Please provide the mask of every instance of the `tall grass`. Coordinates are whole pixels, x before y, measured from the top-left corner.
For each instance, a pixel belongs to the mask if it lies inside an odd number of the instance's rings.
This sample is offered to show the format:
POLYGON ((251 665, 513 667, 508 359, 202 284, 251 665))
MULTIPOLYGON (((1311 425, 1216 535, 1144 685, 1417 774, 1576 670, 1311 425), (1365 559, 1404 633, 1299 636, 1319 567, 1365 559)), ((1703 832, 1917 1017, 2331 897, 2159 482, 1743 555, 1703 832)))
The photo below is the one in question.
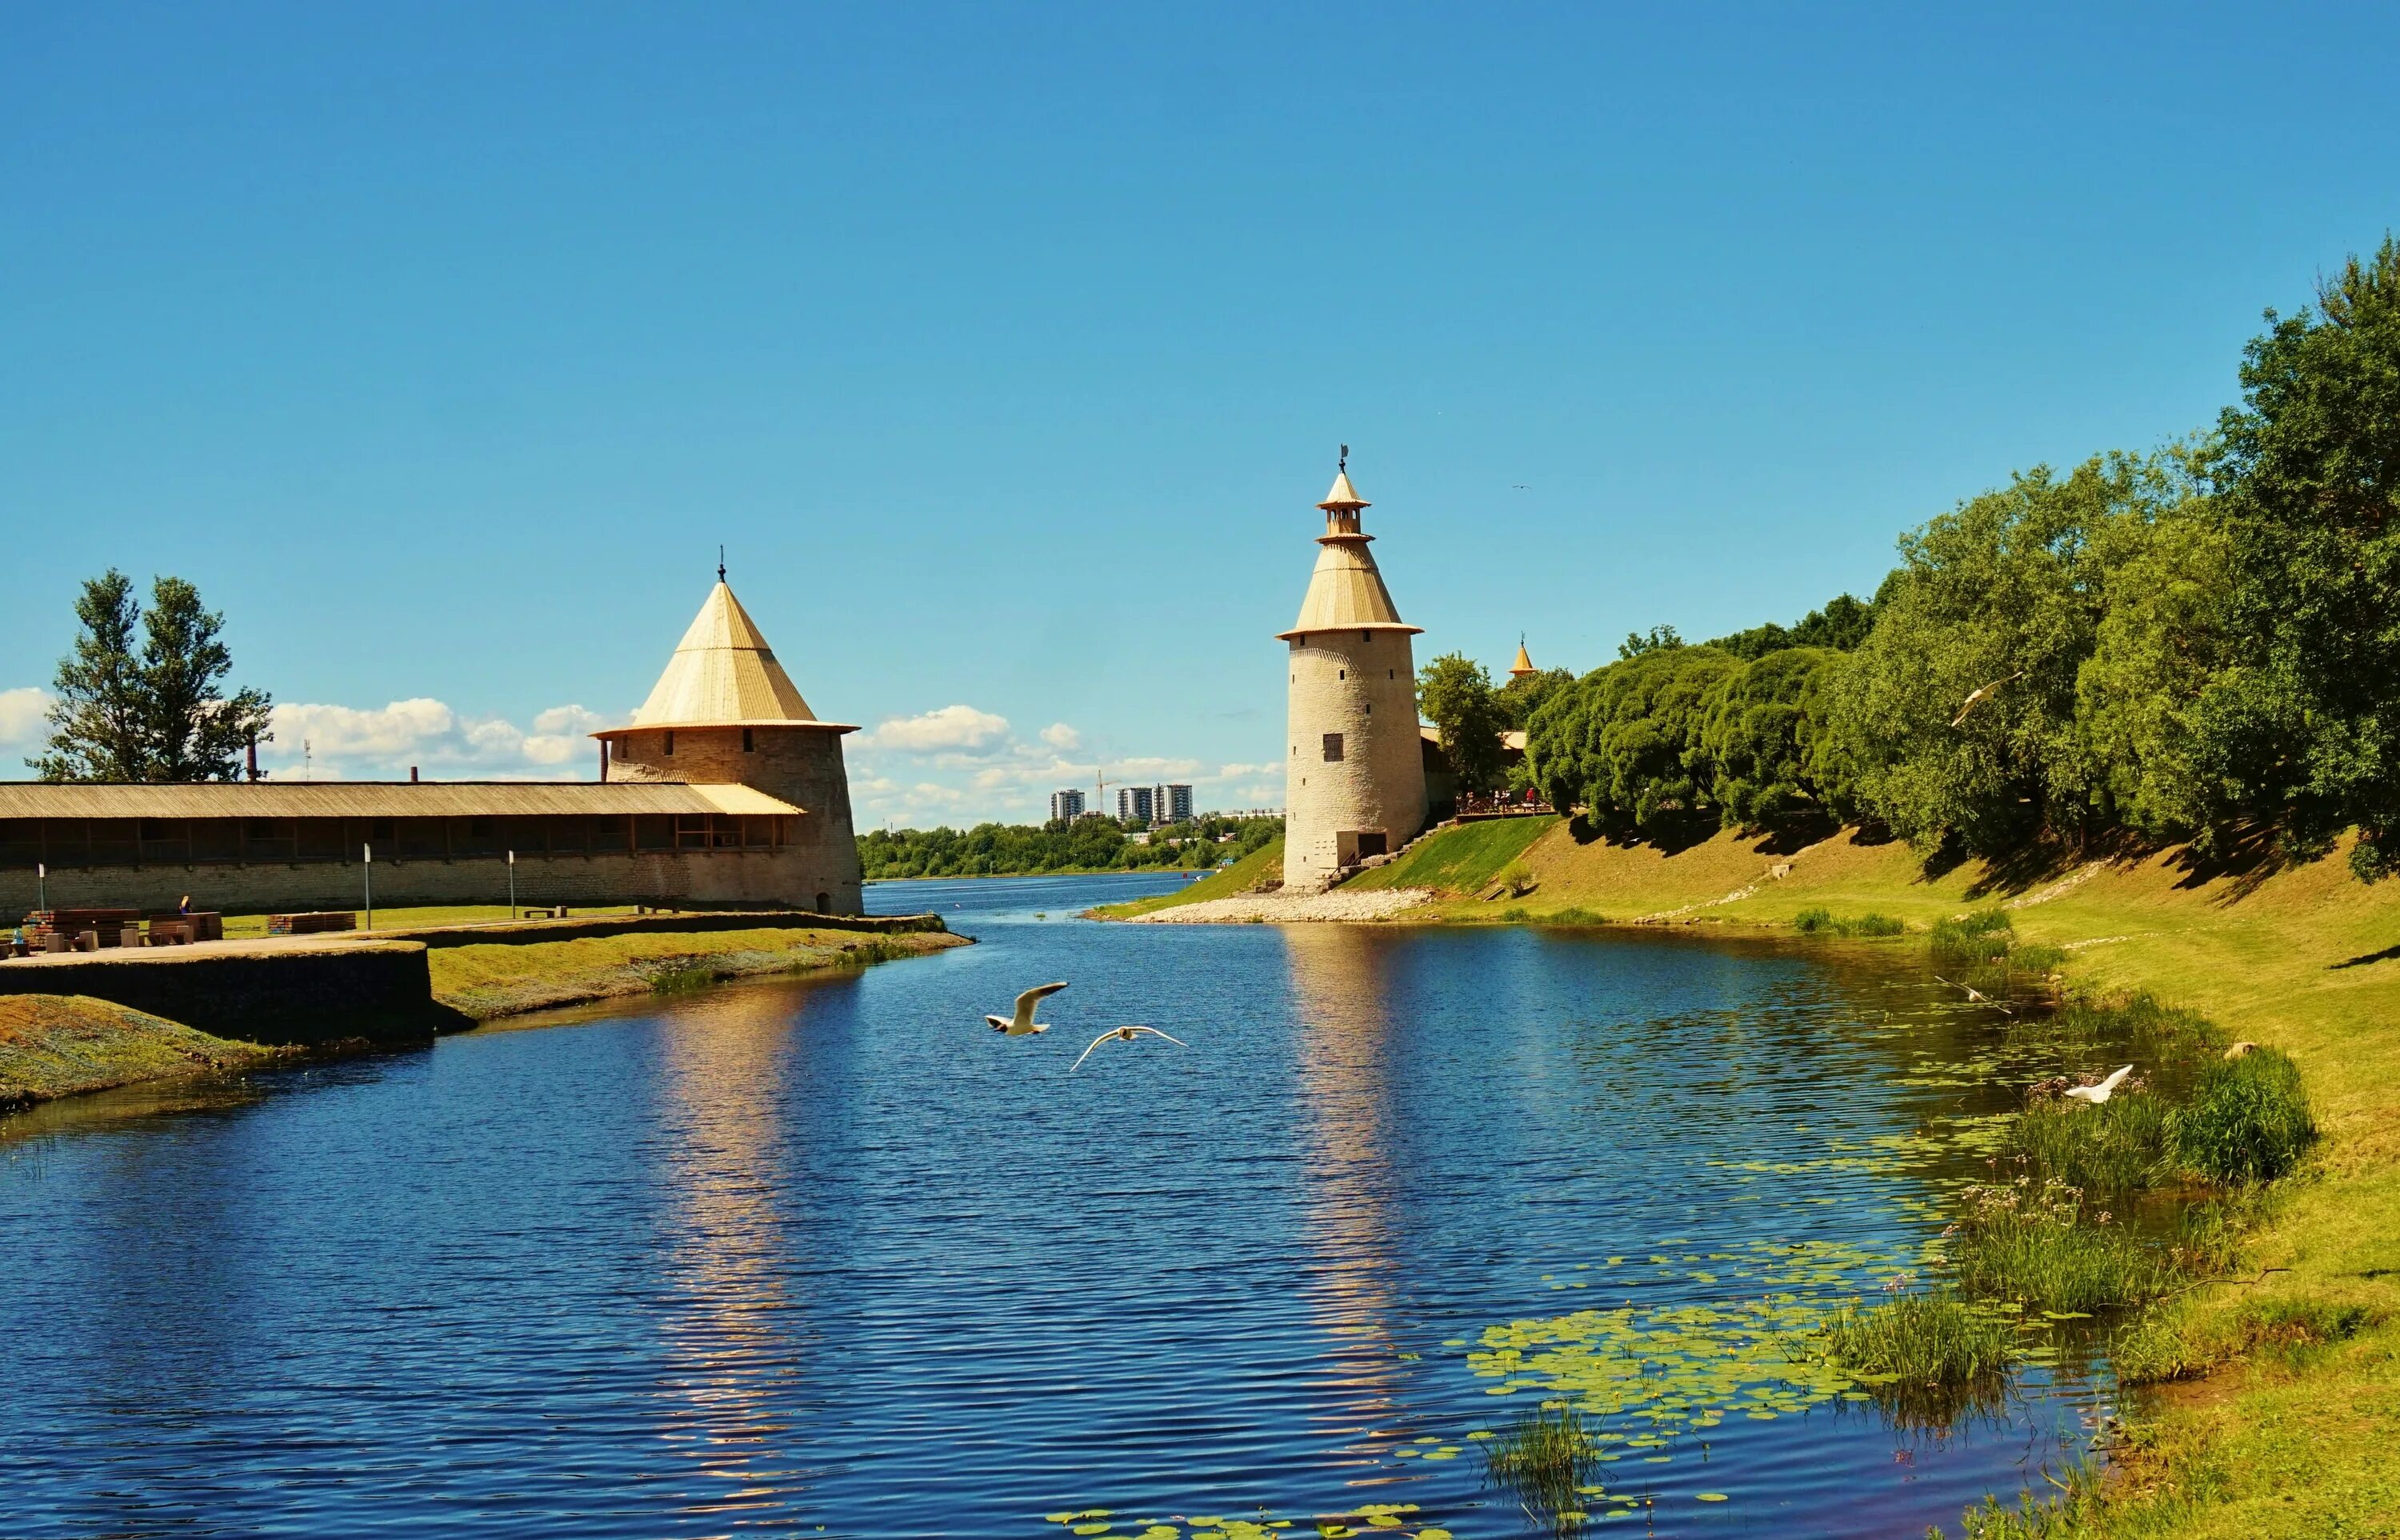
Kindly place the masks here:
POLYGON ((1874 912, 1852 918, 1834 917, 1827 908, 1818 906, 1804 910, 1794 919, 1793 925, 1804 934, 1882 938, 1905 934, 1906 925, 1897 919, 1874 912))
POLYGON ((2276 1049, 2255 1048, 2237 1058, 2217 1060, 2202 1070, 2187 1104, 2177 1111, 2174 1125, 2175 1147, 2183 1163, 2197 1174, 2222 1186, 2273 1180, 2293 1169, 2318 1134, 2296 1063, 2276 1049))
POLYGON ((1959 917, 1947 917, 1934 922, 1930 941, 1934 961, 1946 965, 1969 967, 1995 962, 2006 956, 2014 943, 2012 922, 2005 911, 1996 907, 1959 917))
POLYGON ((717 980, 715 968, 707 959, 692 954, 675 954, 634 961, 631 965, 656 993, 686 992, 709 986, 717 980))
POLYGON ((1593 1483, 1600 1465, 1598 1442, 1580 1412, 1568 1406, 1545 1407, 1520 1416, 1484 1445, 1489 1482, 1512 1495, 1531 1517, 1544 1519, 1578 1510, 1577 1489, 1593 1483))
POLYGON ((2034 1105, 2008 1128, 2001 1164, 2036 1180, 2050 1179, 2090 1194, 2125 1195, 2150 1190, 2171 1179, 2175 1169, 2175 1112, 2160 1097, 2139 1091, 2120 1093, 2106 1103, 2093 1107, 2072 1099, 2034 1105))
POLYGON ((1948 1427, 1969 1411, 1997 1411, 2004 1397, 2007 1369, 2016 1356, 2011 1333, 1991 1310, 1970 1303, 1954 1289, 1902 1295, 1873 1307, 1853 1301, 1834 1315, 1820 1330, 1822 1353, 1830 1361, 1858 1373, 1878 1407, 1899 1426, 1932 1429, 1948 1427))
POLYGON ((2037 1183, 2024 1178, 2009 1184, 1968 1189, 1966 1212, 1953 1228, 1949 1255, 1959 1287, 1970 1295, 2008 1300, 2055 1311, 2083 1311, 2144 1303, 2174 1288, 2184 1275, 2172 1256, 2131 1229, 2107 1209, 2083 1212, 2080 1192, 2052 1179, 2037 1183))

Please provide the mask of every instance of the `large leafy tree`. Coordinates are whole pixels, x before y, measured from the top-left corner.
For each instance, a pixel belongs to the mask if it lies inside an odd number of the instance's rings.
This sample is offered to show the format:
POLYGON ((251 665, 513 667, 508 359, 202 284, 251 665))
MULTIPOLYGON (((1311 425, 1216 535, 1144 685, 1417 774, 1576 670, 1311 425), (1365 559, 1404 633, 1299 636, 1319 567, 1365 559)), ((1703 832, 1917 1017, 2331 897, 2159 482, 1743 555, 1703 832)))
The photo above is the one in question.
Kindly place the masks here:
POLYGON ((1712 690, 1742 664, 1720 649, 1675 645, 1648 647, 1559 690, 1534 715, 1528 728, 1527 766, 1530 779, 1557 808, 1582 805, 1594 825, 1658 835, 1678 817, 1710 806, 1713 778, 1701 738, 1712 690))
POLYGON ((1866 809, 1921 849, 1954 840, 1968 852, 1997 856, 2044 836, 2079 838, 2110 811, 2107 780, 2091 755, 2078 715, 2078 683, 2107 606, 2110 572, 2182 489, 2170 462, 2113 454, 2088 461, 2063 477, 2039 467, 1902 537, 1902 563, 1878 593, 1875 627, 1835 690, 1831 708, 1866 809))
POLYGON ((1830 771, 1825 751, 1827 683, 1848 661, 1842 651, 1820 647, 1790 647, 1765 653, 1725 677, 1711 693, 1702 731, 1702 747, 1713 775, 1713 795, 1725 825, 1750 831, 1772 826, 1807 811, 1847 811, 1847 788, 1830 771))
POLYGON ((1846 593, 1788 627, 1771 621, 1708 643, 1747 660, 1755 660, 1775 651, 1794 647, 1820 647, 1849 652, 1863 644, 1874 626, 1875 606, 1846 593))
POLYGON ((2316 307, 2284 319, 2268 312, 2269 331, 2249 344, 2241 375, 2244 403, 2225 412, 2209 470, 2223 516, 2233 579, 2230 606, 2234 662, 2209 686, 2198 710, 2201 756, 2222 805, 2279 818, 2298 847, 2322 847, 2346 825, 2359 829, 2352 863, 2362 878, 2380 878, 2400 865, 2400 244, 2388 238, 2370 261, 2354 258, 2321 287, 2316 307))
POLYGON ((1442 746, 1463 793, 1486 794, 1500 785, 1503 777, 1502 716, 1492 680, 1482 665, 1456 652, 1436 657, 1419 671, 1418 695, 1421 713, 1440 731, 1442 746))
POLYGON ((1496 702, 1505 729, 1520 730, 1526 729, 1532 715, 1558 690, 1574 683, 1575 675, 1564 668, 1555 668, 1511 678, 1497 691, 1496 702))
POLYGON ((170 576, 155 579, 149 611, 143 612, 125 575, 113 569, 87 582, 75 606, 80 628, 73 654, 60 663, 48 752, 30 763, 45 780, 187 783, 239 778, 249 743, 268 740, 269 697, 252 688, 224 693, 233 660, 222 638, 223 614, 207 610, 193 584, 170 576), (138 651, 133 641, 137 623, 143 634, 138 651))

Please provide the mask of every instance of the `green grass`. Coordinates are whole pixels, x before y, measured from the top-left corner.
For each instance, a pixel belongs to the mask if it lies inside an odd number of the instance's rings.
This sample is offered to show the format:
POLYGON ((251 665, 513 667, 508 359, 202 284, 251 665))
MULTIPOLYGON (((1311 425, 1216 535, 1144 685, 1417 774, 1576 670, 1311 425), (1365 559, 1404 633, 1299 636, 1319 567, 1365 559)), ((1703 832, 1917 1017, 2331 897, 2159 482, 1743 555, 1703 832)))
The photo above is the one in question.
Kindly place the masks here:
POLYGON ((1995 906, 1961 917, 1947 917, 1935 921, 1930 933, 1930 949, 1934 961, 1943 965, 1970 967, 1995 963, 2007 955, 2015 942, 2012 922, 2006 912, 1995 906))
POLYGON ((1210 899, 1233 897, 1253 892, 1270 881, 1281 880, 1285 839, 1279 835, 1235 864, 1163 895, 1098 907, 1088 912, 1098 918, 1122 920, 1210 899))
POLYGON ((2097 1107, 2065 1098, 2035 1105, 2009 1127, 2002 1149, 2002 1167, 2039 1181, 2048 1179, 2089 1194, 2122 1195, 2150 1191, 2172 1179, 2175 1170, 2174 1111, 2161 1097, 2139 1091, 2120 1093, 2097 1107))
POLYGON ((1825 907, 1818 906, 1803 910, 1793 920, 1793 927, 1805 934, 1876 938, 1893 937, 1905 934, 1907 927, 1903 921, 1883 914, 1872 912, 1855 917, 1837 917, 1825 907))
POLYGON ((1528 1515, 1546 1521, 1579 1510, 1578 1489, 1593 1484, 1600 1466, 1601 1447, 1581 1414, 1571 1407, 1556 1406, 1523 1414, 1484 1444, 1488 1481, 1518 1501, 1528 1515))
POLYGON ((1836 1313, 1820 1330, 1821 1352, 1831 1361, 1859 1375, 1875 1402, 1895 1424, 1907 1427, 1943 1428, 1968 1411, 1995 1410, 2004 1397, 2007 1370, 2017 1355, 2010 1327, 1993 1311, 1946 1289, 1902 1295, 1872 1306, 1854 1301, 1836 1313))
POLYGON ((674 954, 669 956, 638 960, 630 965, 655 993, 687 992, 704 988, 717 981, 718 975, 714 965, 702 958, 688 954, 674 954))
POLYGON ((764 927, 733 931, 595 936, 520 945, 479 944, 434 948, 427 956, 436 1000, 479 1020, 609 997, 689 988, 727 979, 835 968, 932 952, 961 942, 947 934, 926 933, 883 935, 801 927, 764 927))
POLYGON ((2140 1304, 2161 1296, 2186 1278, 2166 1247, 2138 1233, 2122 1215, 2083 1208, 2080 1192, 2055 1181, 2028 1181, 1971 1189, 1947 1251, 1959 1288, 1972 1297, 2010 1301, 2042 1309, 2082 1312, 2140 1304))
POLYGON ((1479 895, 1493 888, 1541 836, 1559 824, 1555 815, 1479 821, 1436 831, 1397 860, 1360 874, 1344 885, 1347 889, 1365 890, 1427 888, 1463 896, 1479 895))
POLYGON ((2186 1166, 2221 1186, 2271 1180, 2288 1174, 2319 1135, 2298 1067, 2287 1056, 2270 1048, 2255 1048, 2239 1057, 2219 1060, 2202 1070, 2188 1103, 2176 1112, 2174 1128, 2175 1147, 2186 1166))
POLYGON ((211 1070, 232 1068, 274 1058, 284 1051, 217 1037, 146 1013, 88 997, 26 994, 0 996, 0 1111, 60 1097, 211 1070))

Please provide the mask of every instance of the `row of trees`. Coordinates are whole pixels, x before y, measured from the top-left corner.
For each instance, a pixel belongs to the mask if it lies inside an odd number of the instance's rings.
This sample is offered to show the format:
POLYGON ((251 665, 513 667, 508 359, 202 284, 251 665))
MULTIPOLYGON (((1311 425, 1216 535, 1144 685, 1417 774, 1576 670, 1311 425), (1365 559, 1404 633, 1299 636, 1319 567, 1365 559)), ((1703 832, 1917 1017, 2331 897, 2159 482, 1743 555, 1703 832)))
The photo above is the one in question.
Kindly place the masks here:
MULTIPOLYGON (((2263 830, 2297 855, 2324 851, 2344 828, 2356 828, 2353 867, 2372 879, 2400 864, 2400 247, 2389 238, 2370 260, 2352 259, 2298 315, 2277 317, 2244 350, 2241 403, 2226 408, 2213 432, 2152 455, 2102 454, 2063 474, 2039 467, 1912 531, 1872 603, 1843 596, 1793 627, 1766 626, 1694 647, 1665 627, 1628 640, 1616 662, 1545 691, 1529 714, 1522 780, 1601 826, 1654 834, 1693 818, 1753 828, 1802 817, 1875 822, 1921 847, 1991 856, 2119 831, 2209 847, 2263 830)), ((1423 694, 1473 790, 1496 773, 1497 691, 1465 660, 1440 659, 1427 668, 1423 694)))
POLYGON ((872 831, 857 840, 864 874, 867 879, 1169 868, 1196 869, 1248 854, 1282 833, 1282 819, 1227 819, 1206 817, 1152 830, 1147 843, 1136 844, 1129 836, 1140 829, 1095 813, 1070 822, 1055 820, 1041 825, 980 825, 962 832, 944 826, 926 830, 872 831))

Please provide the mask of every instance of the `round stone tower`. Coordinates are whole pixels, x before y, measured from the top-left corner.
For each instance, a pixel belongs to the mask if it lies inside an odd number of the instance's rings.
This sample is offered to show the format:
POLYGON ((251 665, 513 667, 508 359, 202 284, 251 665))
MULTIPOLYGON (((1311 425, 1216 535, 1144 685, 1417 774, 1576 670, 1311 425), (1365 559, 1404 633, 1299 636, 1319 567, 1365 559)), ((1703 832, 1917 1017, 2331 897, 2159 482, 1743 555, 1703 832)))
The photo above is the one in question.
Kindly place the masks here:
POLYGON ((1281 637, 1289 646, 1289 723, 1285 884, 1297 892, 1320 889, 1373 855, 1393 852, 1423 826, 1427 803, 1410 638, 1422 629, 1401 622, 1360 529, 1360 511, 1370 504, 1357 496, 1346 473, 1346 448, 1333 487, 1319 506, 1327 519, 1319 553, 1298 620, 1281 637))
MULTIPOLYGON (((725 580, 721 567, 716 583, 632 725, 593 734, 607 745, 603 774, 612 781, 676 783, 762 792, 762 811, 788 803, 799 815, 773 818, 774 842, 767 851, 744 851, 730 885, 723 872, 697 878, 691 862, 654 857, 661 896, 747 900, 844 915, 863 913, 862 878, 840 738, 856 727, 818 720, 725 580)), ((700 836, 721 845, 726 832, 715 820, 700 836)), ((742 841, 750 845, 758 818, 743 821, 742 841)), ((693 832, 678 829, 678 846, 689 846, 693 832)))

